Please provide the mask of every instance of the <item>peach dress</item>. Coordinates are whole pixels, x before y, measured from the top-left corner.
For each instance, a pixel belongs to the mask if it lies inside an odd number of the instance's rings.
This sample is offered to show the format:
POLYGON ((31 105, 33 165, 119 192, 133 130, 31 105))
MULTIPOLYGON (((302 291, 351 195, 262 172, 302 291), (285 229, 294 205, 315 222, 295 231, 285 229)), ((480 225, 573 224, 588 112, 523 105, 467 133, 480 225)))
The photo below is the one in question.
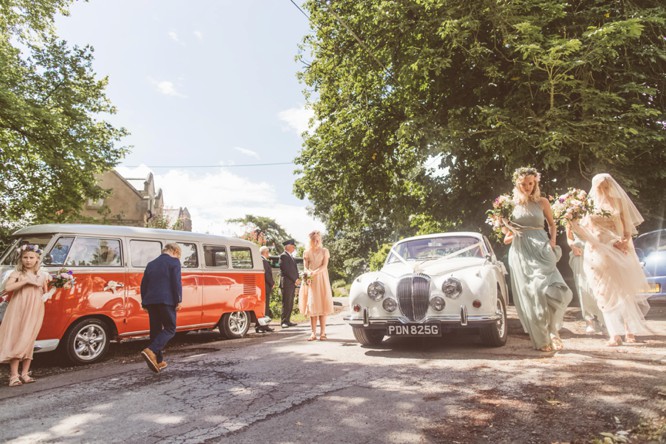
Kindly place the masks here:
POLYGON ((315 250, 306 250, 304 253, 304 267, 312 272, 312 279, 310 284, 306 285, 302 281, 299 293, 299 309, 302 314, 311 317, 329 315, 334 313, 334 306, 332 296, 332 292, 327 268, 330 255, 326 248, 319 248, 315 250))
POLYGON ((25 360, 33 358, 33 351, 35 342, 42 325, 44 315, 43 283, 50 278, 47 272, 40 272, 37 277, 38 286, 26 285, 14 291, 6 310, 4 317, 0 326, 0 363, 6 363, 13 359, 25 360))

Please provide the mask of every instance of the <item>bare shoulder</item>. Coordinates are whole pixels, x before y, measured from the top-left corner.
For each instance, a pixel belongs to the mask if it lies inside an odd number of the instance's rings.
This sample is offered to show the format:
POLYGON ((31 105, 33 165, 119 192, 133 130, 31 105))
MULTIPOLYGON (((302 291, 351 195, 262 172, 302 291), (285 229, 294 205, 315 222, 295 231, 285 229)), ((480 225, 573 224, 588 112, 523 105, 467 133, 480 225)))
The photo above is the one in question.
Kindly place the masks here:
POLYGON ((540 197, 539 199, 539 203, 541 207, 545 209, 546 208, 550 207, 550 203, 548 199, 545 197, 540 197))

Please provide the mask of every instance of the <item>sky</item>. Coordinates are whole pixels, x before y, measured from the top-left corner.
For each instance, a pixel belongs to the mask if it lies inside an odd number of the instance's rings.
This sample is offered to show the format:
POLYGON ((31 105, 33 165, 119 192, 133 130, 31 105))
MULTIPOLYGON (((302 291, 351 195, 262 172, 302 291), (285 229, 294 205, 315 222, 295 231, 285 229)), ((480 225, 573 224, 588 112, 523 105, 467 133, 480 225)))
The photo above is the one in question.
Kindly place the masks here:
POLYGON ((307 214, 309 202, 297 199, 292 193, 294 180, 294 160, 302 146, 302 132, 306 130, 311 113, 305 106, 304 87, 295 76, 303 65, 295 61, 299 45, 310 30, 307 18, 288 0, 91 0, 72 4, 69 16, 58 17, 56 23, 58 35, 73 45, 94 47, 93 69, 99 78, 108 76, 107 96, 117 109, 117 114, 103 117, 116 126, 123 126, 132 134, 121 142, 132 149, 116 169, 126 178, 144 178, 153 171, 156 186, 162 189, 166 208, 187 207, 192 217, 193 231, 215 234, 241 235, 242 227, 224 221, 249 215, 271 217, 298 241, 304 243, 312 229, 324 230, 324 225, 307 214))

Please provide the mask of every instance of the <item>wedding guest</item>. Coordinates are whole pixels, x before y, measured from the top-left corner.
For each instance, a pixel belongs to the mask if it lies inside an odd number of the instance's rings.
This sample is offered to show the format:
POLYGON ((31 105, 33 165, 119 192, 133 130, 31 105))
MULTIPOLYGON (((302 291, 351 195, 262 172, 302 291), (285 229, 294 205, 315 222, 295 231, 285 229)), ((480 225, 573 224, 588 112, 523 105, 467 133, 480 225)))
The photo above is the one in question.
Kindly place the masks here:
POLYGON ((505 220, 505 244, 511 244, 509 259, 511 283, 514 300, 522 325, 527 331, 535 349, 545 352, 563 349, 564 345, 559 335, 566 308, 572 299, 572 293, 556 267, 557 260, 556 251, 561 255, 561 251, 556 244, 556 228, 549 201, 541 195, 539 185, 540 175, 536 169, 527 167, 516 169, 513 175, 514 184, 513 199, 515 205, 510 222, 505 220), (548 226, 548 234, 544 229, 544 220, 548 226))
POLYGON ((584 242, 577 236, 573 232, 570 225, 566 225, 566 230, 567 242, 571 249, 569 256, 569 264, 573 274, 574 282, 579 299, 582 317, 586 323, 586 334, 594 334, 602 331, 603 323, 603 316, 600 310, 585 276, 584 269, 584 242))
POLYGON ((302 314, 310 317, 312 331, 308 341, 316 340, 317 321, 319 323, 320 330, 319 341, 327 341, 326 328, 326 316, 334 313, 334 307, 330 282, 327 268, 330 256, 328 249, 323 247, 320 231, 314 231, 309 234, 309 246, 304 253, 304 264, 306 276, 303 280, 299 293, 299 309, 302 314))
POLYGON ((161 255, 147 264, 140 284, 141 306, 149 313, 150 336, 151 344, 140 353, 153 373, 158 373, 168 365, 163 358, 163 351, 169 341, 176 335, 176 313, 180 308, 182 301, 181 258, 181 247, 176 243, 167 243, 163 249, 161 255))
POLYGON ((48 273, 41 270, 41 251, 37 245, 26 245, 19 247, 19 259, 15 269, 9 276, 5 284, 5 291, 11 294, 7 308, 0 327, 0 363, 9 363, 10 370, 9 379, 9 387, 35 382, 29 371, 32 362, 34 345, 42 325, 44 314, 44 302, 42 297, 46 292, 50 277, 48 273), (19 363, 22 367, 19 375, 19 363))
POLYGON ((299 273, 297 265, 292 255, 295 249, 295 240, 289 239, 283 242, 285 250, 279 257, 279 264, 281 273, 280 282, 280 286, 282 294, 282 304, 281 327, 286 328, 296 326, 296 323, 291 322, 291 316, 293 309, 296 286, 300 284, 299 273))
MULTIPOLYGON (((265 281, 265 316, 271 317, 270 306, 270 302, 273 286, 274 288, 274 279, 272 269, 269 260, 269 248, 266 246, 262 246, 259 251, 262 257, 262 261, 264 269, 265 281)), ((268 325, 262 326, 257 323, 255 327, 255 332, 272 332, 275 330, 268 325)))
POLYGON ((632 236, 637 234, 637 226, 643 222, 643 218, 627 194, 614 178, 608 174, 599 174, 593 177, 589 196, 595 205, 595 211, 588 214, 579 223, 573 222, 573 231, 585 241, 584 266, 586 277, 601 311, 610 337, 609 346, 621 346, 623 334, 627 343, 636 342, 635 334, 647 334, 651 333, 644 317, 649 309, 646 297, 638 296, 648 290, 648 284, 635 251, 632 236))

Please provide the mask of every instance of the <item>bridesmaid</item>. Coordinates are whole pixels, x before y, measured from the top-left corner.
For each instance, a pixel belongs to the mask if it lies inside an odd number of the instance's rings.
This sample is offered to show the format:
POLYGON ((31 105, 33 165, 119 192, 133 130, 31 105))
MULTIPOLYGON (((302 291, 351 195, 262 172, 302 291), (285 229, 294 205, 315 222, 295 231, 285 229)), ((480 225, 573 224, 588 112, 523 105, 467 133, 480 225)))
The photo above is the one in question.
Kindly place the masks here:
POLYGON ((505 244, 511 244, 509 255, 509 263, 511 271, 511 283, 515 303, 522 325, 527 331, 535 349, 545 352, 563 349, 564 346, 559 334, 565 310, 572 299, 572 293, 556 267, 556 229, 549 201, 540 194, 539 183, 540 175, 536 169, 523 167, 516 170, 513 175, 514 184, 513 197, 515 207, 510 221, 505 221, 505 244), (548 225, 548 234, 544 229, 544 220, 548 225))
POLYGON ((304 263, 305 271, 310 274, 308 278, 303 279, 299 293, 299 309, 302 314, 310 317, 312 332, 307 341, 317 340, 316 333, 317 321, 319 321, 320 331, 319 341, 327 340, 326 331, 326 316, 334 313, 334 307, 332 297, 332 292, 327 268, 330 256, 328 250, 322 246, 321 235, 319 231, 314 231, 309 234, 309 246, 304 253, 304 263))
POLYGON ((566 225, 566 230, 567 242, 571 249, 569 260, 569 264, 572 271, 575 285, 579 299, 581 314, 586 323, 586 328, 585 333, 592 335, 601 331, 604 326, 603 315, 595 299, 584 272, 584 254, 585 243, 577 236, 573 232, 570 225, 566 225))

